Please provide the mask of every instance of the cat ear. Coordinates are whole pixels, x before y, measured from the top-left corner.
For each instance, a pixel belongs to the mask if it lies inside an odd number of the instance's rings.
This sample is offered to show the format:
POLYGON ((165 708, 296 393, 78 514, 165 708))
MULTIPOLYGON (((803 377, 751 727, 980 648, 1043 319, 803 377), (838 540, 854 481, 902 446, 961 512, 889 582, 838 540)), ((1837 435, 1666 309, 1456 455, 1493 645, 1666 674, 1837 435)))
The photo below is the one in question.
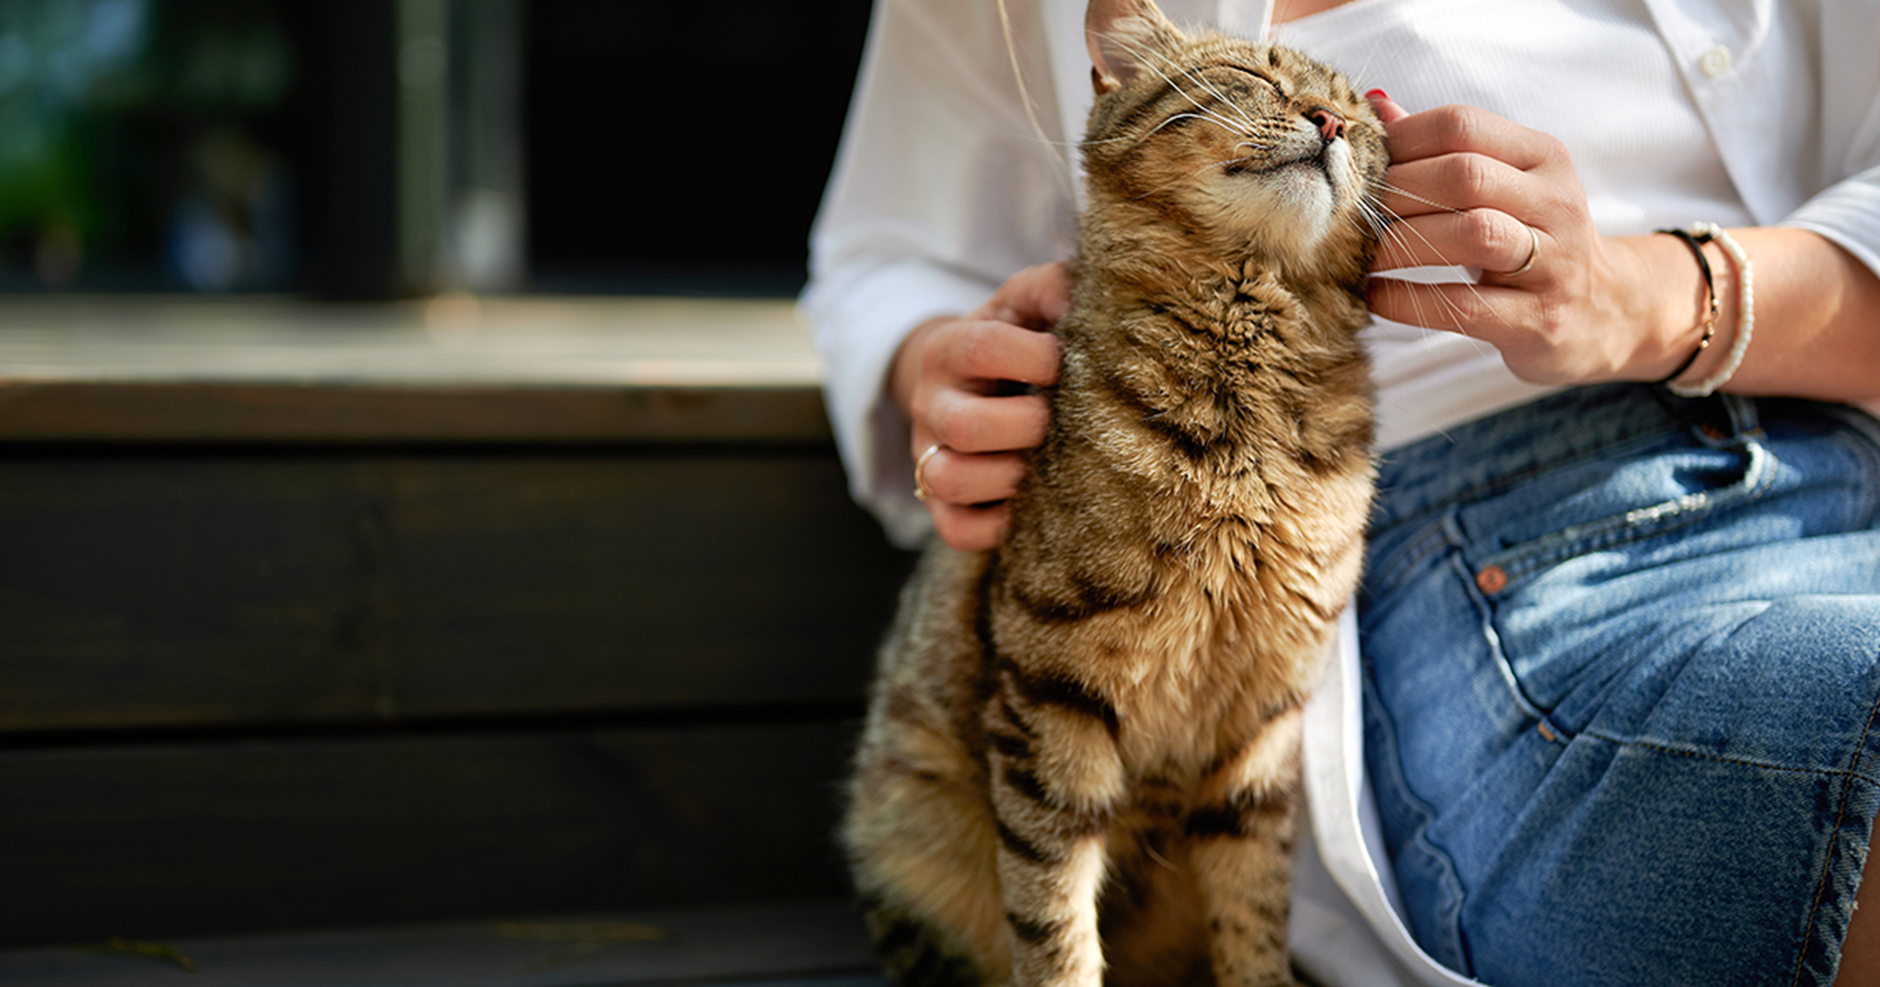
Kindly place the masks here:
POLYGON ((1092 62, 1092 82, 1099 96, 1126 85, 1147 68, 1145 61, 1155 58, 1154 52, 1178 36, 1179 32, 1151 0, 1091 0, 1086 14, 1086 40, 1092 62))

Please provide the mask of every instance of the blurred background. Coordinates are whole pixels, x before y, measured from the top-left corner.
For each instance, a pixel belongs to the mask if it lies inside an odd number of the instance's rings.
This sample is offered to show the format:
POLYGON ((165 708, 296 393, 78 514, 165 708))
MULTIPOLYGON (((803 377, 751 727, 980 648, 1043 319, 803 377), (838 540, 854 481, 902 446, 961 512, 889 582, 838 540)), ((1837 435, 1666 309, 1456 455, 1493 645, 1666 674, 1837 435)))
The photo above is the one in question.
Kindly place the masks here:
POLYGON ((228 983, 274 982, 288 968, 308 983, 758 983, 792 942, 791 968, 873 975, 834 839, 839 788, 878 640, 911 562, 849 498, 818 390, 819 361, 790 300, 805 280, 806 240, 839 139, 869 17, 869 0, 669 2, 634 0, 0 0, 0 856, 0 983, 145 983, 112 942, 165 939, 228 983), (578 921, 574 954, 493 920, 665 909, 645 921, 678 930, 707 912, 725 919, 685 960, 672 938, 593 950, 578 921), (332 928, 367 929, 343 943, 294 937, 332 928), (264 949, 216 938, 244 933, 284 936, 264 949), (360 975, 366 961, 420 976, 360 975), (539 968, 581 961, 585 980, 539 968), (442 945, 424 928, 466 922, 442 945))
POLYGON ((287 293, 317 299, 382 299, 446 291, 790 296, 805 280, 806 235, 831 164, 867 28, 868 0, 826 0, 811 7, 760 0, 727 0, 707 6, 627 0, 0 0, 0 293, 91 292, 287 293))

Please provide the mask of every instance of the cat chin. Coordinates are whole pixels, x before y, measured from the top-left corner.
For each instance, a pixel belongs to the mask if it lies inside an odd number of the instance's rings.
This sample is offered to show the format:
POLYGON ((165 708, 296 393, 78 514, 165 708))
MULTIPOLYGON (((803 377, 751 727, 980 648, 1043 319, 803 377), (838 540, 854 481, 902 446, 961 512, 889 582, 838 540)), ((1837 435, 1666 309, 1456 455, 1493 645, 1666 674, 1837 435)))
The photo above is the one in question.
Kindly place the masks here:
POLYGON ((1306 159, 1262 171, 1220 176, 1217 180, 1202 183, 1197 191, 1202 198, 1200 214, 1214 217, 1215 225, 1231 243, 1249 244, 1259 253, 1301 260, 1312 255, 1333 227, 1356 188, 1350 150, 1341 140, 1326 147, 1322 160, 1306 159))
POLYGON ((1228 243, 1251 245, 1257 253, 1299 258, 1311 256, 1332 228, 1337 210, 1338 194, 1332 183, 1316 164, 1300 163, 1261 174, 1254 178, 1236 178, 1224 183, 1225 187, 1201 190, 1205 201, 1201 212, 1215 217, 1214 225, 1228 243))

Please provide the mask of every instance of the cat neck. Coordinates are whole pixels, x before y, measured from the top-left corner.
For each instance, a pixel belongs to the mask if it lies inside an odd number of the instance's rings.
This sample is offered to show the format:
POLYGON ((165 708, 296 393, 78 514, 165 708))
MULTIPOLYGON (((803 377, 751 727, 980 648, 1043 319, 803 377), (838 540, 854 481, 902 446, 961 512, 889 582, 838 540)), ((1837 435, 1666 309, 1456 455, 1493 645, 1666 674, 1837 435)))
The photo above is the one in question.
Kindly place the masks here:
POLYGON ((1069 427, 1130 440, 1093 448, 1090 454, 1114 457, 1116 468, 1175 483, 1145 487, 1157 497, 1182 498, 1191 486, 1209 501, 1224 504, 1223 495, 1247 484, 1264 485, 1275 462, 1348 465, 1353 450, 1362 456, 1370 437, 1368 366, 1357 333, 1367 316, 1361 299, 1337 286, 1294 286, 1254 262, 1243 260, 1239 270, 1222 263, 1172 268, 1158 263, 1103 264, 1080 270, 1073 314, 1059 324, 1066 359, 1054 410, 1069 427))
POLYGON ((1360 229, 1335 227, 1310 245, 1289 241, 1272 245, 1255 236, 1237 236, 1187 227, 1155 202, 1106 195, 1100 206, 1087 209, 1079 243, 1079 265, 1081 270, 1102 271, 1147 296, 1200 279, 1215 281, 1243 280, 1264 272, 1304 300, 1332 292, 1362 295, 1372 252, 1360 229))
POLYGON ((1342 270, 1331 276, 1321 267, 1280 263, 1253 248, 1227 252, 1198 248, 1191 238, 1141 227, 1091 244, 1087 238, 1076 262, 1077 278, 1095 311, 1112 313, 1141 332, 1152 326, 1218 339, 1224 344, 1245 343, 1255 334, 1285 327, 1298 335, 1294 342, 1310 344, 1292 353, 1273 356, 1304 358, 1327 346, 1341 349, 1367 320, 1364 301, 1364 278, 1361 270, 1342 270), (1137 316, 1159 314, 1173 317, 1143 320, 1137 316))

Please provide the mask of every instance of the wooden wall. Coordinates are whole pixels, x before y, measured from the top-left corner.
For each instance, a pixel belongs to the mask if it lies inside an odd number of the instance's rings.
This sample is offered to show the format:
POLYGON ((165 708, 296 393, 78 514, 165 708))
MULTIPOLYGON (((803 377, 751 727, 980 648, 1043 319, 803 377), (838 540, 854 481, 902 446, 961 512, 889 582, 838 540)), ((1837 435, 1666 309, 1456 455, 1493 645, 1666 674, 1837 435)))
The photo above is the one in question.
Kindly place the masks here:
POLYGON ((761 436, 729 429, 676 442, 276 441, 15 441, 0 443, 0 942, 12 944, 496 916, 683 903, 771 900, 847 893, 832 839, 838 785, 875 645, 910 562, 849 499, 827 435, 761 436))

